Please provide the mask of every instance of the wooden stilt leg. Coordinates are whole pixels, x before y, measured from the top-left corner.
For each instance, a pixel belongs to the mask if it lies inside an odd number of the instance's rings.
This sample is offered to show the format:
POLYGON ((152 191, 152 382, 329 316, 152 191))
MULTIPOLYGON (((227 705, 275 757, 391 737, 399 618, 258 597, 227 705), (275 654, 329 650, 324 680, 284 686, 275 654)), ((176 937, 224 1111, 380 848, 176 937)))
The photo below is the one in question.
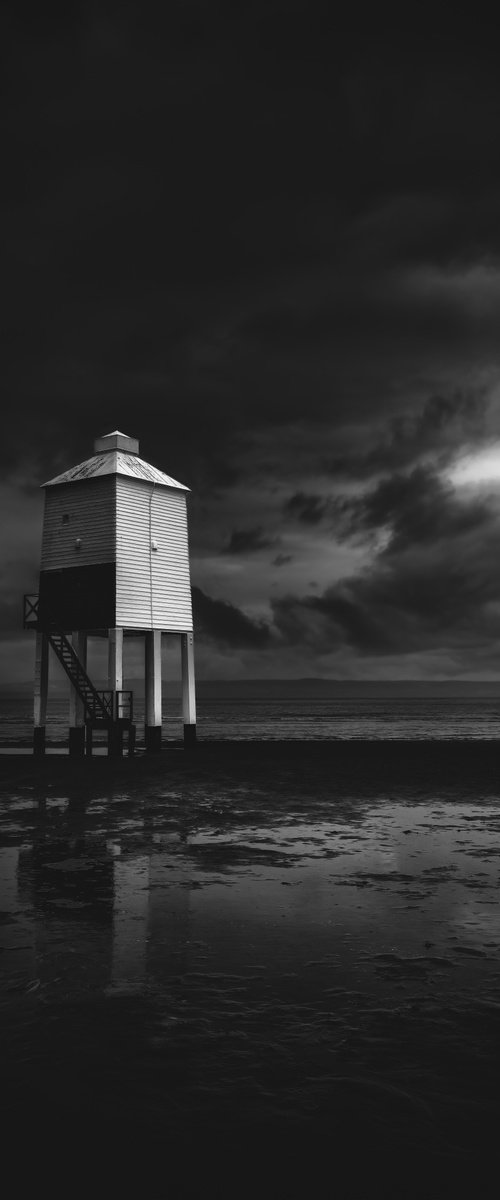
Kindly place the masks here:
POLYGON ((43 755, 45 750, 46 715, 47 711, 49 652, 49 644, 47 634, 39 630, 36 634, 34 690, 34 736, 33 747, 35 755, 43 755))
POLYGON ((123 628, 108 629, 108 687, 115 692, 123 690, 123 628))
MULTIPOLYGON (((83 756, 85 749, 85 711, 83 703, 75 688, 70 683, 70 695, 69 718, 70 727, 69 734, 69 749, 70 755, 83 756)), ((72 635, 72 646, 85 670, 87 666, 87 635, 85 631, 74 631, 72 635)))
POLYGON ((116 693, 123 690, 123 628, 108 629, 108 686, 113 692, 113 726, 109 733, 108 740, 108 754, 118 756, 122 755, 123 747, 122 728, 116 724, 117 710, 116 693))
POLYGON ((161 651, 161 630, 155 630, 146 633, 145 646, 145 691, 146 711, 145 738, 146 750, 155 752, 161 750, 162 720, 162 674, 161 651))
POLYGON ((182 693, 182 711, 184 730, 184 744, 186 748, 196 745, 196 709, 195 686, 194 653, 194 641, 192 633, 181 634, 182 693))

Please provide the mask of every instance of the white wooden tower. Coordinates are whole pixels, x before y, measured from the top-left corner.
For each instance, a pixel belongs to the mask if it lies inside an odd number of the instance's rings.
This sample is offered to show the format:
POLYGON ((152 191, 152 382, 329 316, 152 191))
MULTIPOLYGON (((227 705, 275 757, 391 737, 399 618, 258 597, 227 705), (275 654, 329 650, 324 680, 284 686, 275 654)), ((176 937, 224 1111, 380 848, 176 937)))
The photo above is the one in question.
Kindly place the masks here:
POLYGON ((148 751, 161 748, 162 714, 161 644, 163 631, 181 635, 182 703, 185 745, 195 744, 196 728, 193 635, 186 500, 188 488, 139 457, 139 441, 116 431, 96 439, 93 457, 46 482, 39 596, 25 598, 25 627, 36 627, 37 644, 35 669, 34 738, 35 752, 44 753, 49 647, 53 649, 71 679, 69 752, 79 753, 91 749, 92 727, 109 724, 109 747, 120 748, 122 727, 133 727, 130 694, 123 692, 123 640, 126 635, 145 636, 145 743, 148 751), (108 690, 98 694, 86 672, 88 636, 108 637, 108 690))

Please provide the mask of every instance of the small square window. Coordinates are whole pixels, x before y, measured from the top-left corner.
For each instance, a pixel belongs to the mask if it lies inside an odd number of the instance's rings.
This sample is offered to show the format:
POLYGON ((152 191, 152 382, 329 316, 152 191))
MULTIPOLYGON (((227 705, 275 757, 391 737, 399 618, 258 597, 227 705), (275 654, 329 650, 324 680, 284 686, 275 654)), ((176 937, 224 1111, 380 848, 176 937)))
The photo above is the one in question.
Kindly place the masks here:
POLYGON ((62 524, 66 524, 68 523, 70 518, 68 513, 64 513, 62 517, 62 524))

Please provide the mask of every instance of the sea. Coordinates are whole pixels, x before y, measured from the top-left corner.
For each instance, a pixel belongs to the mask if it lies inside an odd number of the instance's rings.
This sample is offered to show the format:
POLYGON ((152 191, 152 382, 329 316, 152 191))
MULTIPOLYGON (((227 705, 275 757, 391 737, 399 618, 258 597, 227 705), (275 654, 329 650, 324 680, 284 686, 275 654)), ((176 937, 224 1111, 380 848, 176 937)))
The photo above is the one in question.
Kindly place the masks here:
MULTIPOLYGON (((500 682, 451 684, 347 683, 320 681, 254 681, 223 684, 200 684, 197 698, 197 736, 200 741, 303 741, 312 742, 360 740, 409 741, 418 740, 494 740, 500 737, 500 682)), ((29 746, 32 738, 32 701, 29 689, 25 688, 22 695, 5 691, 0 696, 0 748, 29 746)), ((47 743, 55 747, 66 743, 68 724, 68 696, 58 693, 49 698, 47 725, 47 743)), ((181 740, 180 696, 174 694, 163 697, 163 734, 165 742, 181 740)), ((139 745, 144 728, 144 703, 142 694, 134 693, 134 714, 139 745)))

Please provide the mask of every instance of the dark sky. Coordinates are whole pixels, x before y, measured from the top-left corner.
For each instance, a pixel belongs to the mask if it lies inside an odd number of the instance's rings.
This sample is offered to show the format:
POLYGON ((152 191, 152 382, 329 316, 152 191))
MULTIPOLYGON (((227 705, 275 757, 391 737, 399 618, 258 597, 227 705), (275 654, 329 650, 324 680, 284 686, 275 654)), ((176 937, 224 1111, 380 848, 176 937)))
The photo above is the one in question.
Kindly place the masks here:
POLYGON ((37 587, 43 480, 91 455, 94 436, 119 428, 140 439, 141 455, 191 487, 190 533, 199 672, 210 677, 500 678, 500 80, 494 30, 425 23, 385 27, 353 9, 350 22, 337 22, 332 3, 208 3, 169 0, 160 22, 156 6, 92 4, 2 8, 4 106, 2 112, 4 317, 2 323, 2 557, 0 654, 4 678, 30 677, 33 646, 20 627, 21 593, 37 587))

